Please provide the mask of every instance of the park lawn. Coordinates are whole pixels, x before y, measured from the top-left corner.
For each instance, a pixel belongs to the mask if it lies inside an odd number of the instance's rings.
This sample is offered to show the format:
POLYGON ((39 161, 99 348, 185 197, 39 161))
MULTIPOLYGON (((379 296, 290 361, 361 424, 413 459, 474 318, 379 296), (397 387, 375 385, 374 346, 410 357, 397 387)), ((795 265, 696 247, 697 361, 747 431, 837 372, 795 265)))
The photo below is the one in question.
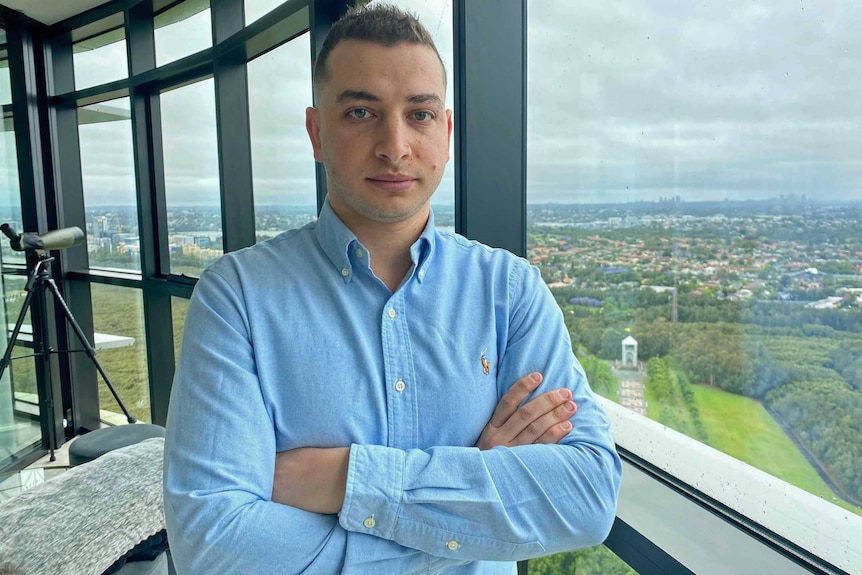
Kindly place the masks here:
POLYGON ((835 498, 834 494, 795 445, 758 401, 708 386, 694 385, 693 389, 696 404, 708 436, 708 445, 820 497, 860 514, 862 510, 835 498))

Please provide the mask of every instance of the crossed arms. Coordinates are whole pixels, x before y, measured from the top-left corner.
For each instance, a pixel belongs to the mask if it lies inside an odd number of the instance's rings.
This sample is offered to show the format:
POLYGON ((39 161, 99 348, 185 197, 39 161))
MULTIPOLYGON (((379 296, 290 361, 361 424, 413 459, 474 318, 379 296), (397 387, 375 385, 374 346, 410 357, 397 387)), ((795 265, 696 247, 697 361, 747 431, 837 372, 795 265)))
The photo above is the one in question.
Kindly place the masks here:
MULTIPOLYGON (((544 393, 525 404, 521 405, 542 381, 542 374, 532 373, 520 379, 505 393, 475 445, 482 451, 500 446, 509 447, 534 444, 556 444, 573 428, 570 418, 574 416, 577 409, 570 390, 562 388, 544 393)), ((350 448, 300 448, 278 453, 276 457, 272 501, 315 513, 334 514, 342 510, 347 479, 350 448)))
MULTIPOLYGON (((168 423, 165 476, 165 510, 173 556, 180 572, 284 573, 399 572, 406 562, 443 567, 469 561, 513 561, 597 544, 604 539, 613 520, 621 470, 606 421, 586 385, 583 373, 572 356, 571 345, 553 301, 519 310, 518 325, 524 328, 511 336, 496 378, 516 382, 502 397, 475 446, 439 446, 426 449, 399 449, 372 443, 332 444, 281 453, 272 423, 280 414, 259 383, 258 362, 267 351, 251 348, 245 308, 234 286, 238 280, 207 271, 199 282, 190 306, 168 423), (541 367, 545 381, 517 377, 534 372, 541 367), (573 414, 565 408, 578 404, 572 427, 565 425, 573 414), (566 392, 550 391, 549 382, 566 387, 566 392), (521 337, 523 329, 543 337, 521 337), (527 396, 535 398, 517 408, 527 396)), ((539 300, 551 297, 536 274, 524 288, 539 300)), ((338 398, 325 398, 338 410, 338 398)))

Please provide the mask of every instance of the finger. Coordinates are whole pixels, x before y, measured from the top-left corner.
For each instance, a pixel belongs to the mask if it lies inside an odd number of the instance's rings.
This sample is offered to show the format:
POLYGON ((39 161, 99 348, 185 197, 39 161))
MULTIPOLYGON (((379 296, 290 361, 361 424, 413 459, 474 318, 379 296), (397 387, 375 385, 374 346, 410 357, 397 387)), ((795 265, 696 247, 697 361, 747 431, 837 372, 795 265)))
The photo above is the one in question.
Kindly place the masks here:
POLYGON ((577 412, 577 405, 573 402, 569 402, 554 410, 553 415, 546 416, 548 425, 546 431, 532 442, 538 444, 556 444, 570 432, 573 426, 571 419, 577 412))
POLYGON ((530 393, 536 389, 542 381, 543 377, 539 372, 533 372, 516 381, 506 392, 497 405, 489 424, 494 427, 502 427, 517 410, 530 393))
POLYGON ((529 428, 533 438, 529 443, 541 436, 549 425, 541 426, 539 420, 548 413, 570 401, 572 397, 571 391, 565 388, 561 388, 542 394, 523 405, 508 419, 505 426, 507 434, 514 438, 517 437, 529 428))

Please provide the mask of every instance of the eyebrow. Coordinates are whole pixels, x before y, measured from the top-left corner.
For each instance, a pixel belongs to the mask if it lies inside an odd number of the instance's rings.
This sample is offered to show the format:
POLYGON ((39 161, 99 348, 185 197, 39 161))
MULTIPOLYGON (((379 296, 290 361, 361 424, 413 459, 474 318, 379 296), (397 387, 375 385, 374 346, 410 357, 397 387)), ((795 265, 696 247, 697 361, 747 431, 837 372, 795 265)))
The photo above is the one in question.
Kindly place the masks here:
MULTIPOLYGON (((339 104, 351 101, 380 102, 380 98, 372 93, 360 90, 352 90, 348 89, 343 91, 337 96, 336 101, 339 104)), ((442 106, 443 102, 437 94, 430 93, 428 94, 420 94, 409 96, 406 101, 415 104, 423 104, 430 103, 442 106)))
POLYGON ((419 95, 414 95, 407 98, 408 102, 416 104, 423 104, 427 103, 436 104, 443 107, 443 102, 440 97, 435 94, 417 94, 419 95))
POLYGON ((348 101, 355 100, 375 102, 380 101, 379 97, 369 92, 358 90, 343 90, 337 97, 336 102, 340 104, 348 101))

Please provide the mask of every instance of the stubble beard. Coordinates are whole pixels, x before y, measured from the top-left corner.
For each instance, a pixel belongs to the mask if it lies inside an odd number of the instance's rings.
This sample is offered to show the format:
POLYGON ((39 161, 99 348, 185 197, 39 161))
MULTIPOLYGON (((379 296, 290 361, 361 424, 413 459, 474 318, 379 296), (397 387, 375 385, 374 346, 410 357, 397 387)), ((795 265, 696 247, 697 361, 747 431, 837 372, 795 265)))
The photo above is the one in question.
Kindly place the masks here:
POLYGON ((408 220, 421 211, 428 203, 435 190, 426 191, 412 199, 405 205, 404 198, 390 200, 383 198, 379 204, 369 200, 360 194, 355 192, 344 186, 338 185, 327 172, 328 182, 330 186, 330 195, 336 196, 338 200, 361 217, 373 221, 386 224, 393 224, 408 220))

